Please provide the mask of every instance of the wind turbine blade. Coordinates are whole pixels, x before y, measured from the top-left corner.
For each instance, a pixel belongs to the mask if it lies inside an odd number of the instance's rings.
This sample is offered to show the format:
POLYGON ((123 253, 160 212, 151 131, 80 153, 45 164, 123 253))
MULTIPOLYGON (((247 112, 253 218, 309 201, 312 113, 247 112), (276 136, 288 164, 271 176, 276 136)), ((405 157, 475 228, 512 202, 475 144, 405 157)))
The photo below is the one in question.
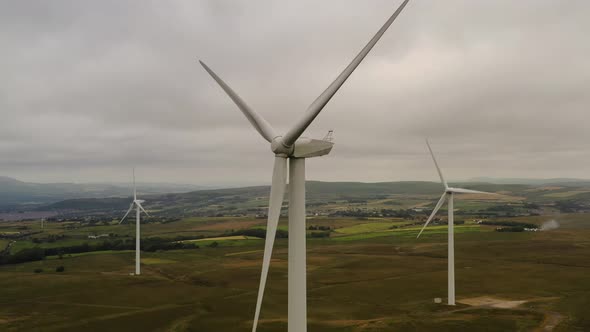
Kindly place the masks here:
POLYGON ((234 102, 254 127, 268 142, 272 142, 273 139, 277 136, 274 130, 270 124, 261 116, 246 104, 246 102, 234 91, 216 74, 203 62, 199 60, 200 63, 203 67, 212 77, 220 86, 226 93, 234 102))
POLYGON ((409 1, 410 0, 404 0, 402 4, 399 7, 375 35, 354 59, 320 96, 316 98, 314 102, 309 106, 306 115, 292 128, 291 128, 283 138, 283 143, 287 146, 291 146, 297 140, 335 94, 353 72, 375 45, 404 8, 409 1))
POLYGON ((286 186, 287 174, 287 158, 279 157, 275 157, 275 158, 271 190, 270 194, 265 246, 262 269, 256 308, 252 331, 256 332, 263 297, 273 248, 277 229, 286 186))
POLYGON ((130 205, 129 209, 128 210, 124 216, 120 221, 119 224, 121 224, 132 210, 133 208, 133 203, 134 205, 133 201, 130 205))
POLYGON ((426 143, 427 145, 434 163, 437 170, 442 183, 445 189, 449 188, 448 187, 448 185, 444 178, 440 168, 435 157, 428 140, 427 138, 426 143))
POLYGON ((446 198, 447 192, 443 193, 443 194, 433 210, 425 224, 419 233, 417 237, 418 238, 434 217, 442 205, 443 205, 446 198))
POLYGON ((133 178, 134 194, 134 200, 137 200, 137 192, 136 187, 135 172, 135 168, 133 168, 133 178))
POLYGON ((142 211, 147 215, 151 217, 151 215, 142 207, 141 203, 140 203, 136 201, 135 203, 140 209, 142 211))
POLYGON ((472 190, 468 189, 456 188, 449 188, 450 191, 454 193, 476 194, 498 195, 500 194, 487 192, 472 190))

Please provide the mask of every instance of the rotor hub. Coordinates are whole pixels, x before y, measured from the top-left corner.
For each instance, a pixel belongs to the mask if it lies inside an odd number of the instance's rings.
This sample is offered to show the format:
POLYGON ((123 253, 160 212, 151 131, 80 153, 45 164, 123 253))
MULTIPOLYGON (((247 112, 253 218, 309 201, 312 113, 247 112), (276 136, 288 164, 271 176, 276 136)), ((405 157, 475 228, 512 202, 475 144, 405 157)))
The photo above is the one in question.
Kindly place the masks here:
POLYGON ((291 147, 286 147, 281 136, 274 138, 271 144, 271 149, 276 156, 288 158, 292 157, 295 158, 309 158, 322 156, 329 153, 334 145, 333 141, 320 140, 303 137, 299 138, 291 147))
POLYGON ((289 147, 285 145, 282 139, 282 136, 277 136, 272 140, 271 145, 271 149, 273 153, 278 156, 284 157, 288 157, 294 154, 294 146, 289 147))

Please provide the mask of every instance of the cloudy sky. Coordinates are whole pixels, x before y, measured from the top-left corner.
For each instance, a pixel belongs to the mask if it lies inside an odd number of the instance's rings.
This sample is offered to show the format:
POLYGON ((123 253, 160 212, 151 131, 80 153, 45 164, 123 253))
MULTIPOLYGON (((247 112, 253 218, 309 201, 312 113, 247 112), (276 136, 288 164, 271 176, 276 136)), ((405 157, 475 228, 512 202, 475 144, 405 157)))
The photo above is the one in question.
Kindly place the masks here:
MULTIPOLYGON (((230 100, 197 63, 201 58, 280 132, 284 132, 343 69, 398 6, 401 0, 249 1, 245 0, 97 1, 62 0, 50 1, 11 0, 0 2, 0 155, 0 174, 28 181, 126 181, 134 164, 144 180, 204 184, 240 184, 269 183, 273 157, 266 141, 261 138, 230 100)), ((590 44, 588 40, 590 3, 585 0, 481 0, 414 0, 409 5, 304 135, 321 138, 333 128, 336 145, 329 156, 308 160, 308 179, 331 181, 437 180, 437 176, 423 140, 428 136, 448 179, 464 179, 480 176, 503 177, 590 177, 590 44)))

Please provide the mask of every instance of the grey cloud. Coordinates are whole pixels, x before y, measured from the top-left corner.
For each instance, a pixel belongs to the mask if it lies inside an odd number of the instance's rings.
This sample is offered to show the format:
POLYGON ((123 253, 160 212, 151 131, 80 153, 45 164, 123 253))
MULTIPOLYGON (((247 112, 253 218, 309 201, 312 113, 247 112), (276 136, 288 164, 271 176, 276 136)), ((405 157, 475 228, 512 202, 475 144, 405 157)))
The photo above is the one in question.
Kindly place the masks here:
MULTIPOLYGON (((266 144, 195 60, 203 59, 281 132, 293 122, 357 53, 400 1, 212 1, 5 1, 0 6, 0 36, 3 41, 0 84, 0 173, 29 180, 48 181, 126 180, 129 166, 139 164, 155 180, 200 183, 268 183, 272 157, 266 144)), ((585 1, 479 1, 458 0, 454 1, 413 1, 309 129, 305 136, 323 136, 328 129, 334 129, 337 144, 331 156, 309 162, 309 178, 324 180, 386 181, 404 179, 437 179, 423 142, 429 136, 450 178, 481 176, 585 177, 590 131, 586 130, 590 75, 590 46, 585 35, 590 27, 586 17, 590 5, 585 1)))

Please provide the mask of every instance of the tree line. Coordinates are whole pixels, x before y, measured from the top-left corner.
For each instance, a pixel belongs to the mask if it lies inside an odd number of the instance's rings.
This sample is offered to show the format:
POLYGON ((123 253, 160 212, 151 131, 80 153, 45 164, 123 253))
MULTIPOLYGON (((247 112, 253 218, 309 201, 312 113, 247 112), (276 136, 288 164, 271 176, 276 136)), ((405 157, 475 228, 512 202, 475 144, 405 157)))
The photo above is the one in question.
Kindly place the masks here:
MULTIPOLYGON (((0 255, 0 265, 11 264, 15 264, 27 262, 43 260, 48 256, 57 256, 61 258, 64 255, 98 251, 112 251, 131 250, 135 249, 135 238, 123 239, 106 240, 95 244, 83 243, 78 245, 50 248, 46 248, 36 247, 23 249, 13 254, 7 253, 0 255)), ((184 243, 156 237, 142 239, 141 247, 142 251, 153 252, 161 250, 194 249, 199 248, 195 243, 184 243)))

